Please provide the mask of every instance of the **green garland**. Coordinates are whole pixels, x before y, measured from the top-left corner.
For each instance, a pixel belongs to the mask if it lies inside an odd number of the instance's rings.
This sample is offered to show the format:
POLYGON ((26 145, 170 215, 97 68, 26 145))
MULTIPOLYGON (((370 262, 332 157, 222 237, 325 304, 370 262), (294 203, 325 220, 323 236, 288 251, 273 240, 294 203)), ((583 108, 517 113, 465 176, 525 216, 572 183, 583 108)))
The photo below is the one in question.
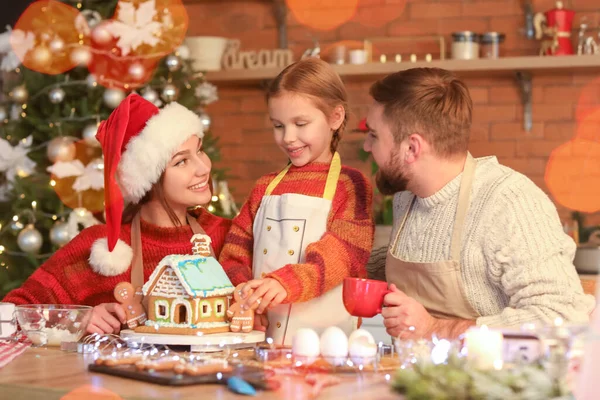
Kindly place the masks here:
POLYGON ((455 355, 450 355, 447 363, 436 365, 432 363, 419 361, 409 369, 398 369, 391 384, 394 390, 404 395, 407 400, 560 400, 573 399, 564 381, 557 382, 538 364, 518 365, 513 368, 507 368, 500 370, 481 371, 471 368, 466 362, 465 358, 460 358, 455 355))

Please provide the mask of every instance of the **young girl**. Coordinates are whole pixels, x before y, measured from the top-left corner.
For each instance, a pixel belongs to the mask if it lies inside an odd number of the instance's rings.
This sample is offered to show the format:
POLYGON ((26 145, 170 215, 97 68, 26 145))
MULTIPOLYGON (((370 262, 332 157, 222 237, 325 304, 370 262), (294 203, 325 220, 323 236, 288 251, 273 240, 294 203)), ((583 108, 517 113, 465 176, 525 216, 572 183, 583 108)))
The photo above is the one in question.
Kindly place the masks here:
POLYGON ((203 129, 197 114, 174 102, 161 110, 134 93, 126 98, 100 126, 97 137, 102 145, 105 163, 105 183, 106 225, 96 225, 84 230, 70 242, 59 250, 26 281, 21 288, 12 291, 2 301, 19 304, 42 303, 78 304, 95 306, 88 329, 90 333, 117 333, 126 316, 122 306, 114 301, 113 290, 117 284, 124 281, 133 283, 134 287, 142 286, 163 257, 170 254, 191 254, 192 246, 190 239, 194 233, 205 233, 210 236, 215 254, 219 254, 231 222, 202 210, 196 218, 187 213, 187 208, 208 203, 211 197, 209 180, 212 163, 202 149, 203 129), (129 204, 123 212, 124 199, 129 204))
MULTIPOLYGON (((296 330, 306 327, 321 331, 330 326, 337 325, 349 334, 356 326, 356 320, 346 312, 342 300, 342 281, 347 276, 359 277, 366 276, 365 266, 371 251, 374 229, 371 206, 372 190, 368 180, 357 170, 341 165, 336 149, 347 121, 347 96, 340 78, 327 63, 315 58, 309 58, 291 65, 282 71, 270 86, 267 94, 270 117, 273 124, 275 142, 290 160, 290 164, 278 174, 271 174, 260 178, 239 214, 234 220, 220 259, 222 265, 234 285, 248 281, 241 292, 247 308, 259 301, 258 314, 266 312, 268 319, 267 336, 273 338, 276 344, 289 345, 296 330)), ((265 325, 265 318, 258 318, 265 325)))

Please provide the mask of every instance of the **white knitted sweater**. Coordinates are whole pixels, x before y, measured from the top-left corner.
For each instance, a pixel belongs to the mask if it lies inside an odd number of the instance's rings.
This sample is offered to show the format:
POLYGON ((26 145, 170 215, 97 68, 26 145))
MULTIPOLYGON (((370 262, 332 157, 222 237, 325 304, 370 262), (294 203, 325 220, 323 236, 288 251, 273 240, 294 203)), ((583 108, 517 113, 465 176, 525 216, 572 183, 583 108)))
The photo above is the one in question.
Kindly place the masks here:
MULTIPOLYGON (((576 247, 574 241, 563 232, 556 208, 546 194, 525 176, 498 163, 494 156, 478 159, 471 195, 470 205, 463 230, 461 258, 461 272, 468 301, 481 316, 477 320, 477 325, 499 326, 515 328, 526 322, 549 322, 559 317, 572 322, 587 322, 595 303, 594 296, 585 295, 572 261, 576 247)), ((431 197, 417 198, 408 217, 393 254, 412 262, 431 262, 449 259, 451 234, 456 211, 461 174, 431 197)), ((393 239, 399 224, 413 196, 409 191, 395 194, 393 239)))

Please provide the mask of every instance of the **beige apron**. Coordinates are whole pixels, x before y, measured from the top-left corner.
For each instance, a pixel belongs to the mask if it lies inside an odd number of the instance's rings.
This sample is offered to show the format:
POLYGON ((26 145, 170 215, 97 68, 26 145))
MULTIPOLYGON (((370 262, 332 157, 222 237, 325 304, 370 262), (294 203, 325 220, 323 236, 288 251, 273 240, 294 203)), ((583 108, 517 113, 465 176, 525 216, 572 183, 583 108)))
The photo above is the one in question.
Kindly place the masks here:
MULTIPOLYGON (((300 264, 305 262, 305 252, 308 245, 321 239, 327 230, 327 222, 341 169, 339 154, 335 153, 329 170, 323 198, 291 193, 279 195, 271 195, 276 186, 284 177, 290 166, 284 169, 269 185, 262 200, 254 221, 253 276, 258 279, 289 264, 300 264)), ((312 328, 319 334, 330 326, 338 326, 348 334, 356 328, 356 319, 348 314, 342 302, 342 284, 314 299, 303 303, 283 304, 269 309, 267 313, 269 324, 266 337, 271 337, 276 345, 291 345, 292 339, 296 331, 301 328, 312 328)))
POLYGON ((464 222, 470 203, 470 194, 475 170, 476 162, 469 152, 466 160, 460 186, 457 209, 453 226, 450 248, 450 260, 427 263, 412 262, 403 260, 393 255, 405 223, 415 201, 416 195, 412 200, 404 215, 400 225, 388 251, 386 262, 386 273, 387 281, 394 284, 402 291, 422 304, 432 316, 439 318, 459 318, 473 320, 480 316, 473 308, 467 299, 464 290, 464 284, 462 280, 460 260, 464 222))

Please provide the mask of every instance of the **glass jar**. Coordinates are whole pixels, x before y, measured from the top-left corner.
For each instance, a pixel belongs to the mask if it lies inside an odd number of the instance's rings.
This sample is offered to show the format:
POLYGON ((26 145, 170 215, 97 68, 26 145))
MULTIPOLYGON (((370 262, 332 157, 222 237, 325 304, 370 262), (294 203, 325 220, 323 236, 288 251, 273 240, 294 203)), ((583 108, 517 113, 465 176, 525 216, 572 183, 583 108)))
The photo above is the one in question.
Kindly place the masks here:
POLYGON ((500 44, 505 40, 505 35, 501 33, 495 32, 487 32, 481 36, 481 56, 484 58, 496 59, 500 57, 500 44))
POLYGON ((479 35, 473 32, 469 31, 453 32, 452 35, 453 41, 451 50, 453 59, 462 60, 476 59, 479 58, 479 35))

